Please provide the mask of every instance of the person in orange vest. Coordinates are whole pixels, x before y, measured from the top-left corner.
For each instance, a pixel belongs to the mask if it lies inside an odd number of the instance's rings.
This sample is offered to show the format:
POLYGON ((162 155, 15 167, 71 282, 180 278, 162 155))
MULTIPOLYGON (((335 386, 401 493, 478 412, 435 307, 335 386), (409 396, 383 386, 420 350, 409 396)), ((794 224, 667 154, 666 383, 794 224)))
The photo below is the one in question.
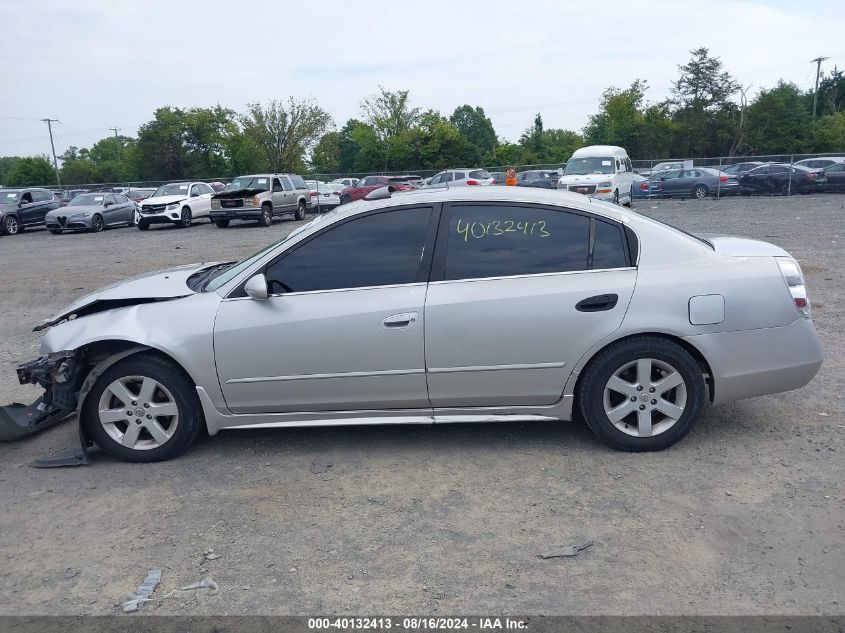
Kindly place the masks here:
POLYGON ((517 186, 516 172, 513 166, 509 166, 506 172, 505 183, 506 186, 517 186))

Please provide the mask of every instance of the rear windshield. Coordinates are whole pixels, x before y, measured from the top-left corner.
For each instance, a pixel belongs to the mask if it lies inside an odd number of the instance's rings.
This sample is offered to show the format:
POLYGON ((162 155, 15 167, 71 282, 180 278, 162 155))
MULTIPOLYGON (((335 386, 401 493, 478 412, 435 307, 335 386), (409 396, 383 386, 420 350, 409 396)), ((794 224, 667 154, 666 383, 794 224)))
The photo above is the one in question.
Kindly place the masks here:
POLYGON ((488 171, 484 170, 475 170, 469 172, 469 178, 482 179, 489 179, 493 177, 488 171))

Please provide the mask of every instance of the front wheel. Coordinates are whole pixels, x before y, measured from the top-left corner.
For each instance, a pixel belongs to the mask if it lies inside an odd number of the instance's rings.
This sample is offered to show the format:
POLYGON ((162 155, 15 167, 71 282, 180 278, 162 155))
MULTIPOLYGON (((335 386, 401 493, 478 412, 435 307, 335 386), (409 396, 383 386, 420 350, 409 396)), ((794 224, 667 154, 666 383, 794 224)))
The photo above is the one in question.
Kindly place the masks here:
POLYGON ((694 190, 693 194, 695 198, 701 200, 707 198, 709 193, 707 187, 703 185, 698 185, 694 190))
POLYGON ((259 219, 259 225, 266 227, 270 227, 272 224, 272 219, 273 215, 271 206, 265 205, 262 209, 261 215, 259 219))
POLYGON ((629 195, 628 200, 623 206, 625 206, 629 208, 631 208, 633 204, 633 185, 629 191, 629 195))
POLYGON ((147 231, 149 228, 149 222, 139 221, 137 224, 137 228, 142 231, 147 231))
POLYGON ((59 235, 62 233, 62 229, 48 229, 51 234, 55 235, 59 235))
POLYGON ((618 205, 619 203, 619 193, 617 189, 614 193, 613 200, 613 204, 618 205))
POLYGON ((580 380, 577 395, 581 411, 589 427, 601 441, 612 448, 633 452, 661 450, 673 445, 685 436, 692 428, 700 415, 707 394, 701 368, 685 349, 676 343, 659 337, 638 337, 616 343, 599 353, 588 365, 580 380))
POLYGON ((217 220, 213 221, 217 228, 226 228, 230 225, 230 221, 225 219, 223 220, 217 220))
POLYGON ((188 208, 182 209, 182 211, 179 223, 176 225, 180 228, 187 228, 191 226, 192 220, 192 211, 188 208))
POLYGON ((12 215, 8 215, 3 222, 2 226, 2 230, 3 234, 8 235, 17 235, 20 229, 20 225, 16 216, 12 215))
POLYGON ((151 462, 169 459, 182 453, 191 445, 200 430, 202 417, 199 403, 194 386, 181 369, 171 362, 156 356, 143 354, 130 357, 116 363, 100 376, 86 399, 82 409, 82 423, 89 435, 105 453, 122 460, 132 462, 151 462))
POLYGON ((101 232, 104 228, 104 224, 103 219, 99 214, 95 214, 92 219, 91 232, 93 233, 97 233, 101 232))

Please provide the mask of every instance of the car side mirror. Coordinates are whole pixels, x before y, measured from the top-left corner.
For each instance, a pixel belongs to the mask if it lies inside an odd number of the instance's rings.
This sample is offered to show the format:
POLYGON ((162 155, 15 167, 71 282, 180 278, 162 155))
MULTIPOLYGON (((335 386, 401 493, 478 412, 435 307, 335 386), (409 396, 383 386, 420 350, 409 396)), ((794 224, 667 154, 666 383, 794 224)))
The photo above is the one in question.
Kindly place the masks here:
POLYGON ((259 273, 250 278, 245 284, 244 289, 248 296, 254 299, 261 301, 266 301, 269 297, 267 279, 263 273, 259 273))
POLYGON ((104 207, 109 207, 113 205, 113 203, 111 202, 105 202, 104 205, 104 207))

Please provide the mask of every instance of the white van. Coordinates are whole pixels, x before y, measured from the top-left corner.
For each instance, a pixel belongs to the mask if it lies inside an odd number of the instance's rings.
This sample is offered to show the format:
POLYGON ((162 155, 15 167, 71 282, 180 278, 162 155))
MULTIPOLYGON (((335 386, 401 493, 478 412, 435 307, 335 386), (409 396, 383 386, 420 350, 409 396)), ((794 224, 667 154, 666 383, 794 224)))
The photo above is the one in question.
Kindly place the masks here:
POLYGON ((620 204, 632 205, 633 169, 626 150, 620 147, 598 145, 581 148, 575 151, 567 163, 565 170, 558 182, 557 188, 620 204))

